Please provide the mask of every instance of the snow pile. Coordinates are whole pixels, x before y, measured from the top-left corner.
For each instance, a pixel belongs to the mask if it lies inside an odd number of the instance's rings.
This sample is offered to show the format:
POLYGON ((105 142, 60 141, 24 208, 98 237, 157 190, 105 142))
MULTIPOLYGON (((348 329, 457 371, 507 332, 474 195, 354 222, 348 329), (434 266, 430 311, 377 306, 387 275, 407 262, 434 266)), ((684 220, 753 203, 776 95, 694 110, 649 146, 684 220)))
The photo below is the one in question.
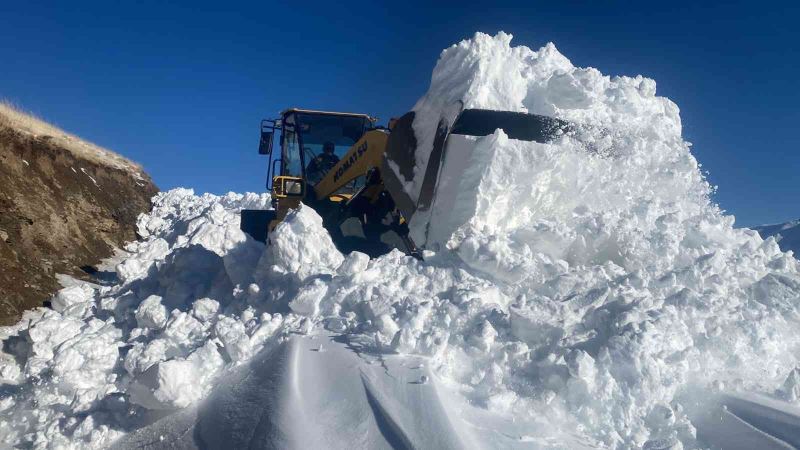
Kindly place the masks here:
MULTIPOLYGON (((527 358, 509 358, 483 374, 480 385, 513 398, 508 407, 521 416, 530 411, 555 417, 567 415, 605 445, 641 446, 648 442, 680 442, 693 446, 695 431, 688 418, 691 385, 775 391, 797 364, 798 338, 796 334, 800 288, 797 261, 780 251, 773 238, 763 242, 753 231, 733 229, 733 217, 725 217, 709 199, 710 189, 681 135, 679 110, 670 100, 655 95, 655 81, 641 77, 608 77, 593 69, 576 68, 550 44, 536 52, 524 47, 510 47, 511 36, 501 33, 494 37, 481 34, 443 51, 427 93, 416 105, 415 128, 420 147, 430 149, 439 117, 451 122, 462 104, 464 108, 503 109, 555 116, 577 124, 576 130, 548 144, 510 140, 500 129, 488 137, 460 137, 443 160, 442 175, 452 164, 466 169, 440 184, 429 222, 411 220, 413 238, 456 253, 473 272, 496 282, 514 302, 508 309, 500 309, 508 321, 495 328, 494 344, 525 343, 527 358)), ((466 385, 475 379, 461 378, 466 385)))
MULTIPOLYGON (((693 419, 710 391, 742 389, 770 393, 795 401, 800 391, 798 362, 800 279, 798 261, 752 231, 739 229, 708 200, 709 188, 681 136, 677 106, 655 95, 655 82, 644 78, 607 78, 594 69, 576 68, 550 44, 537 52, 510 45, 510 35, 480 35, 444 51, 434 73, 430 92, 417 103, 418 117, 446 117, 459 101, 471 107, 512 109, 554 115, 578 123, 577 130, 548 145, 511 140, 501 131, 457 143, 464 153, 465 177, 440 189, 436 199, 452 198, 451 214, 440 208, 428 234, 440 250, 426 252, 425 263, 395 252, 372 260, 360 253, 339 254, 314 210, 302 206, 277 227, 267 247, 246 238, 238 229, 238 209, 268 206, 267 195, 197 196, 183 189, 157 195, 153 211, 139 219, 141 242, 129 244, 130 256, 118 266, 119 285, 104 287, 83 284, 63 290, 53 299, 54 310, 30 311, 18 325, 2 329, 3 349, 0 371, 7 393, 0 402, 0 435, 4 443, 22 446, 102 446, 127 432, 149 424, 165 411, 183 408, 208 395, 218 377, 292 334, 338 333, 356 353, 414 355, 427 358, 437 384, 493 417, 511 419, 524 434, 497 433, 494 438, 570 448, 560 437, 575 436, 587 445, 617 448, 693 448, 699 446, 693 419)), ((467 412, 452 427, 479 434, 496 422, 471 420, 467 412)), ((429 131, 424 121, 415 124, 418 140, 424 143, 429 131)), ((457 159, 448 154, 443 171, 457 159)))
POLYGON ((146 240, 127 245, 131 255, 116 268, 121 283, 110 287, 85 283, 63 289, 53 298, 51 310, 41 308, 27 313, 18 325, 0 330, 4 345, 0 369, 7 393, 0 402, 0 434, 6 444, 41 447, 106 445, 124 430, 137 426, 144 410, 183 408, 207 394, 218 371, 247 357, 283 324, 281 317, 259 316, 238 301, 234 286, 250 274, 262 251, 260 244, 249 242, 238 229, 238 211, 242 206, 265 207, 270 203, 267 195, 194 196, 190 190, 177 190, 157 195, 153 212, 139 218, 139 232, 146 240))
POLYGON ((764 225, 753 228, 764 238, 774 236, 779 245, 783 251, 792 251, 797 258, 800 253, 800 219, 781 224, 769 225, 764 225))

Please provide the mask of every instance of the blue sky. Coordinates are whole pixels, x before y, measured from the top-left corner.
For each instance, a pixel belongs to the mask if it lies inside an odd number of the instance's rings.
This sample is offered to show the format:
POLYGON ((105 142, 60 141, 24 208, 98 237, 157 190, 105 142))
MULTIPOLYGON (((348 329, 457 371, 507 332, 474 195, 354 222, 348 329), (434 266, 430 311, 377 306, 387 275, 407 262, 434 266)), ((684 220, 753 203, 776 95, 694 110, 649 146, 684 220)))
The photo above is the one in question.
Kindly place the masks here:
POLYGON ((143 164, 162 190, 178 186, 194 187, 197 192, 258 191, 264 188, 265 160, 256 155, 259 121, 289 106, 366 112, 386 120, 407 111, 425 90, 440 50, 481 30, 490 34, 502 29, 515 35, 514 43, 537 48, 550 40, 578 66, 593 66, 610 75, 645 75, 658 81, 658 93, 671 98, 681 109, 685 135, 713 184, 720 186, 714 199, 742 225, 776 222, 800 217, 800 92, 799 5, 762 2, 713 4, 705 2, 668 2, 656 6, 643 2, 507 2, 314 2, 203 3, 99 2, 1 2, 0 10, 0 98, 6 98, 73 133, 117 151, 143 164))

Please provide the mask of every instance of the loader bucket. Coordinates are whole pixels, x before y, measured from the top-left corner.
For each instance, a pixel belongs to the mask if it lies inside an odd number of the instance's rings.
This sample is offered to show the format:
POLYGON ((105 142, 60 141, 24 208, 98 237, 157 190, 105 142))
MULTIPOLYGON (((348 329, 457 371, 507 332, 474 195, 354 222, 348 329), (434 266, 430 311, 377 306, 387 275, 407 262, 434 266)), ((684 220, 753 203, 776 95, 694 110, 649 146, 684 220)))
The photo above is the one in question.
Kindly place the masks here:
POLYGON ((275 210, 258 210, 242 209, 241 214, 240 229, 254 239, 260 242, 266 243, 268 234, 269 223, 277 217, 277 214, 275 210))
MULTIPOLYGON (((463 109, 451 123, 445 116, 440 118, 433 144, 425 171, 415 173, 418 152, 425 150, 419 149, 413 126, 415 112, 410 112, 398 119, 390 135, 381 171, 385 187, 391 194, 398 208, 408 223, 415 215, 422 216, 431 208, 435 195, 441 168, 447 158, 458 157, 458 155, 447 155, 449 135, 485 136, 494 133, 498 129, 502 129, 511 139, 546 143, 571 129, 571 124, 562 120, 546 116, 518 112, 477 109, 463 109), (422 181, 418 190, 414 191, 415 178, 422 176, 422 181)), ((424 247, 426 242, 415 242, 419 247, 424 247)))

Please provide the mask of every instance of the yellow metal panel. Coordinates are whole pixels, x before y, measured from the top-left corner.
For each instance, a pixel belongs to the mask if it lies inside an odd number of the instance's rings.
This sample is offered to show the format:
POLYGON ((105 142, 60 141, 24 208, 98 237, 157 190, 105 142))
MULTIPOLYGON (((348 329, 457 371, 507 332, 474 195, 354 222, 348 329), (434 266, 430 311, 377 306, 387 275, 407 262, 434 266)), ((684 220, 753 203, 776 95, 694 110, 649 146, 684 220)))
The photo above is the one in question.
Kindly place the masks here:
POLYGON ((286 193, 286 181, 293 181, 303 183, 303 179, 298 177, 286 176, 275 176, 273 179, 273 186, 272 195, 276 200, 276 216, 275 220, 271 221, 268 227, 269 232, 272 232, 277 225, 282 221, 290 210, 298 207, 302 199, 303 195, 289 194, 286 193))
POLYGON ((330 201, 338 203, 339 202, 345 202, 349 200, 352 196, 352 194, 333 194, 328 198, 330 201))
POLYGON ((273 197, 280 199, 290 197, 302 197, 302 195, 292 194, 294 195, 287 194, 286 189, 286 181, 294 181, 303 184, 303 179, 299 177, 287 176, 275 176, 273 179, 273 197))
POLYGON ((351 181, 358 177, 366 174, 371 168, 380 168, 388 140, 388 133, 383 130, 371 130, 364 134, 314 188, 318 199, 326 198, 351 181))

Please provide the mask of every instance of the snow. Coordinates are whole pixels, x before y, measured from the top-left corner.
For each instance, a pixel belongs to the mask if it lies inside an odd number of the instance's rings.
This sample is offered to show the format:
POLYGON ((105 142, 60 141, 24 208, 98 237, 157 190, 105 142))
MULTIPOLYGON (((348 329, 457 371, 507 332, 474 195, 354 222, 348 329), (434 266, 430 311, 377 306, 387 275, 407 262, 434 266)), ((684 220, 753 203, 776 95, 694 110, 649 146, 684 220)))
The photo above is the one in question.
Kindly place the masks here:
POLYGON ((144 300, 137 308, 135 312, 135 317, 138 327, 142 328, 161 329, 166 325, 167 317, 167 311, 162 302, 162 298, 156 295, 151 295, 144 300))
POLYGON ((278 448, 327 448, 336 449, 359 448, 380 449, 403 448, 469 448, 469 436, 458 433, 448 419, 447 412, 452 410, 433 385, 419 385, 419 378, 429 371, 418 363, 422 358, 387 356, 382 364, 365 365, 362 359, 342 344, 325 335, 313 339, 294 336, 283 345, 254 357, 251 362, 227 374, 207 400, 193 408, 131 434, 117 443, 118 448, 137 448, 157 440, 163 445, 185 448, 226 448, 233 442, 257 444, 270 441, 278 448), (325 341, 327 351, 319 352, 316 347, 325 341), (269 411, 264 416, 253 411, 269 411))
POLYGON ((85 175, 92 181, 94 185, 99 187, 99 186, 95 178, 94 178, 90 175, 88 173, 84 168, 81 168, 81 172, 85 175))
POLYGON ((764 238, 774 236, 778 244, 783 251, 792 251, 796 258, 800 253, 800 219, 780 224, 758 226, 753 228, 764 238))
POLYGON ((86 303, 93 299, 93 290, 88 284, 79 284, 61 290, 52 298, 52 308, 57 311, 63 312, 67 309, 77 305, 81 305, 86 303))
MULTIPOLYGON (((501 129, 486 137, 455 140, 444 166, 429 223, 411 224, 426 240, 425 262, 395 251, 378 258, 338 252, 314 210, 302 205, 275 229, 269 247, 249 239, 237 228, 241 208, 268 208, 268 194, 195 195, 191 190, 177 189, 156 195, 153 210, 138 220, 139 242, 130 243, 117 267, 117 285, 76 284, 57 293, 52 308, 29 311, 17 325, 0 329, 0 371, 7 393, 0 403, 0 443, 35 448, 163 445, 183 447, 358 448, 700 448, 717 445, 758 443, 778 448, 797 432, 800 262, 751 230, 740 229, 709 200, 710 189, 681 135, 677 106, 655 94, 655 82, 642 77, 608 77, 593 69, 576 68, 550 44, 537 51, 511 46, 509 34, 479 35, 442 52, 429 92, 415 105, 418 117, 447 117, 461 105, 550 114, 579 124, 576 130, 547 145, 512 140, 501 129)), ((433 135, 422 119, 414 126, 420 142, 433 135)))

